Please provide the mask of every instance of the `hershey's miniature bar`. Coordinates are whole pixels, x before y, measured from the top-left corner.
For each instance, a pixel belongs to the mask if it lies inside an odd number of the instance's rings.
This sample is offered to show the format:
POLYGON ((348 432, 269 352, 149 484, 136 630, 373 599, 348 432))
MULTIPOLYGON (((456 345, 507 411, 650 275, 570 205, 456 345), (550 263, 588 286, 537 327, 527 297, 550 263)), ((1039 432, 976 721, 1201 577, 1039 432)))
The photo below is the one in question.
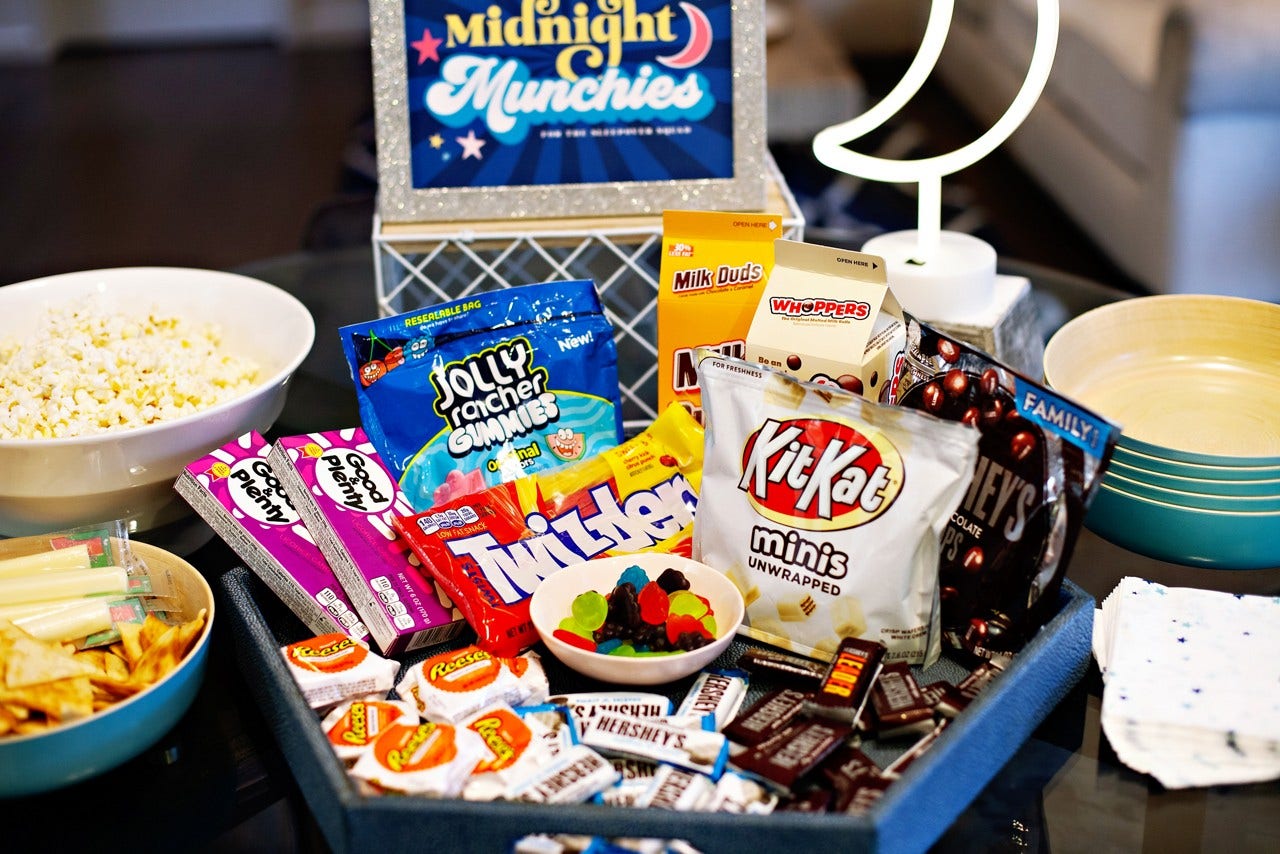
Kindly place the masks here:
POLYGON ((805 705, 807 713, 853 725, 857 722, 872 685, 876 678, 886 649, 883 644, 851 637, 842 639, 818 689, 810 696, 805 705))

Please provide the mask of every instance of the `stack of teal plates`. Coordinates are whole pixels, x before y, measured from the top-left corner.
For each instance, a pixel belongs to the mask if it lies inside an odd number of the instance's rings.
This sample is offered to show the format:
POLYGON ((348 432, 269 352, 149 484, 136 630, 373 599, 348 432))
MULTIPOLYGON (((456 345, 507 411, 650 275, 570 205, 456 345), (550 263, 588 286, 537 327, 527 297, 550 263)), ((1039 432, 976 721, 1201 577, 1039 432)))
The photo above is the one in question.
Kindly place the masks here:
POLYGON ((1280 305, 1225 296, 1167 295, 1126 300, 1089 311, 1067 323, 1051 339, 1045 349, 1045 379, 1053 388, 1122 426, 1122 435, 1084 524, 1096 533, 1137 553, 1181 564, 1229 569, 1260 569, 1280 566, 1280 305))

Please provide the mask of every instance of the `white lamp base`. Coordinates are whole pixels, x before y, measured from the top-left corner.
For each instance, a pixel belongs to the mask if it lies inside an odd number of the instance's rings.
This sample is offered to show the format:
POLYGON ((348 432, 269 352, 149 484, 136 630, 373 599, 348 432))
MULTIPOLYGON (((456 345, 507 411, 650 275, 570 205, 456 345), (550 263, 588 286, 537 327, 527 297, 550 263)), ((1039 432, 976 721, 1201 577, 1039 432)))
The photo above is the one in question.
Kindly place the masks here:
POLYGON ((987 242, 960 232, 942 231, 933 257, 921 264, 917 231, 899 231, 878 236, 866 242, 862 251, 884 258, 890 288, 902 308, 921 320, 996 357, 999 361, 1034 379, 1041 379, 1043 369, 1043 347, 1029 279, 996 274, 996 252, 987 242))
POLYGON ((957 322, 931 319, 923 316, 919 318, 939 330, 995 356, 1000 362, 1034 380, 1041 381, 1043 374, 1044 343, 1040 330, 1038 315, 1029 279, 1017 276, 997 275, 994 283, 993 298, 982 315, 957 322))

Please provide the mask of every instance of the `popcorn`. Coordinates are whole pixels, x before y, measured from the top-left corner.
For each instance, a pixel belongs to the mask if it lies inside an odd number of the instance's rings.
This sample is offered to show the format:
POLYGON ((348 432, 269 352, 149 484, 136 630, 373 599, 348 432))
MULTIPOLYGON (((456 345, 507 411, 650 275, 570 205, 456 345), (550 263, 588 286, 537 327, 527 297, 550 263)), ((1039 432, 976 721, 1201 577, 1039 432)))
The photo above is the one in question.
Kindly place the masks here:
POLYGON ((252 360, 224 351, 217 326, 194 324, 178 316, 117 312, 100 299, 48 310, 22 338, 0 341, 0 439, 66 438, 140 426, 189 415, 246 393, 258 381, 260 369, 252 360))

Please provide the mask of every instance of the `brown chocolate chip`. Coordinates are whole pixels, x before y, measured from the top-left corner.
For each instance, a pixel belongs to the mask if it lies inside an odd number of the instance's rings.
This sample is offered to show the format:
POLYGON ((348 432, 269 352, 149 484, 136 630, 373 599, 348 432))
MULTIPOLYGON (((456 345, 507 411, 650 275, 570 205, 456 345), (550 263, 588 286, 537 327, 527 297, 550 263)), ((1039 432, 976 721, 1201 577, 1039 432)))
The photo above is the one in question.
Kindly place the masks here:
POLYGON ((938 413, 942 408, 945 400, 943 392, 940 385, 936 382, 930 382, 924 388, 922 392, 922 398, 925 409, 931 413, 938 413))
POLYGON ((800 356, 792 354, 787 357, 786 362, 787 367, 791 370, 799 370, 802 365, 802 361, 800 356))
POLYGON ((963 395, 968 391, 970 384, 969 378, 965 372, 959 369, 951 369, 945 375, 943 381, 943 387, 947 394, 952 397, 959 397, 963 395))
POLYGON ((1037 443, 1036 437, 1031 432, 1023 430, 1016 433, 1010 438, 1010 451, 1016 461, 1020 461, 1024 460, 1036 449, 1037 443))
POLYGON ((945 362, 953 364, 958 360, 960 353, 959 345, 947 339, 939 339, 938 344, 938 354, 945 362))
POLYGON ((840 387, 853 394, 862 394, 863 390, 863 383, 860 378, 851 374, 845 374, 837 378, 836 382, 840 387))
POLYGON ((977 573, 981 571, 985 562, 985 556, 982 548, 978 546, 973 546, 965 554, 962 561, 962 566, 968 573, 977 573))
POLYGON ((978 427, 981 419, 980 410, 975 406, 970 406, 965 411, 959 420, 967 426, 978 427))

